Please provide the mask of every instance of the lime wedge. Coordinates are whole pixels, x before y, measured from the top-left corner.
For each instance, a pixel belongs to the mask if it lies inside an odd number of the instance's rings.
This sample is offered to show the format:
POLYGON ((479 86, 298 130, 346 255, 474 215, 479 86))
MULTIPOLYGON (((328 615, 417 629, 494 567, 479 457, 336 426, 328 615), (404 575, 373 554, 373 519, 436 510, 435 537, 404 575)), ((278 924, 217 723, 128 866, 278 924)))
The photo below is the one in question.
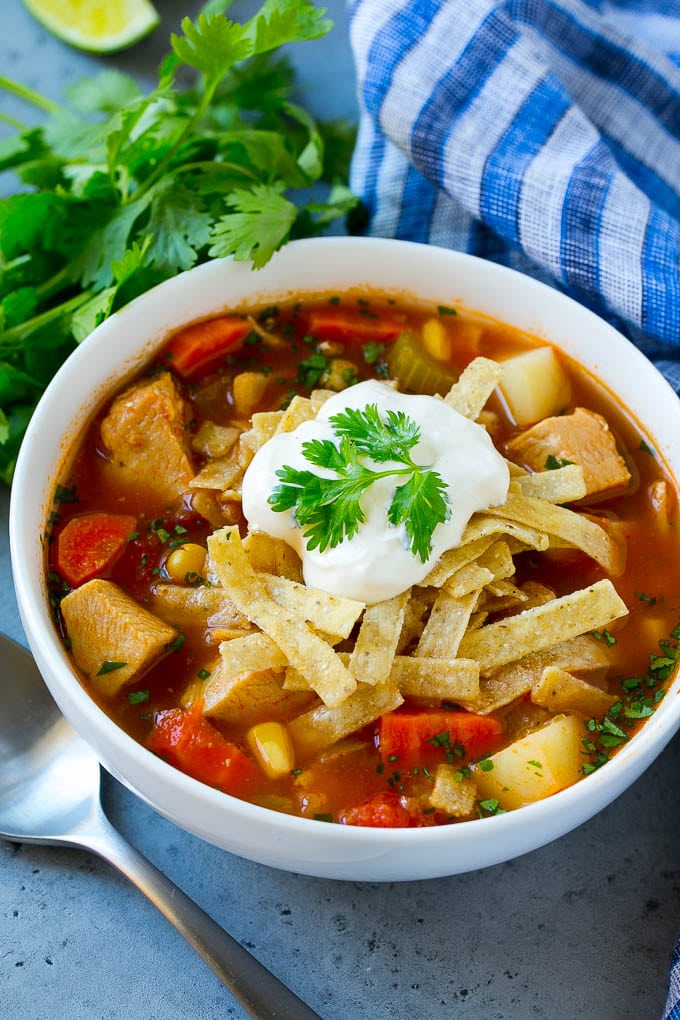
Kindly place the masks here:
POLYGON ((25 5, 35 18, 53 35, 76 48, 95 53, 111 53, 131 46, 156 28, 160 20, 158 13, 149 0, 24 0, 25 5))

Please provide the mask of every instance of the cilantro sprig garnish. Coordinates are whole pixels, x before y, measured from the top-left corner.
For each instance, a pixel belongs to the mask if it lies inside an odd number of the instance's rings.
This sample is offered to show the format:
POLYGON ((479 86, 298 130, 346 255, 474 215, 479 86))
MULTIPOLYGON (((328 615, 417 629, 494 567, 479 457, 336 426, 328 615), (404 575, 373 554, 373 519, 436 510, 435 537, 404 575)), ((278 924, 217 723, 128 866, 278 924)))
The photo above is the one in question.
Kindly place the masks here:
POLYGON ((275 472, 279 480, 267 501, 275 512, 292 511, 296 524, 304 530, 304 538, 308 549, 322 552, 354 537, 366 520, 362 497, 374 482, 387 477, 404 477, 404 481, 397 485, 387 511, 387 519, 392 526, 404 525, 410 551, 425 563, 432 552, 432 536, 438 524, 446 522, 450 515, 450 502, 445 483, 437 471, 414 462, 411 455, 420 438, 420 428, 405 412, 388 410, 383 421, 374 403, 360 409, 349 408, 330 417, 329 422, 338 440, 314 439, 302 443, 302 455, 311 465, 332 472, 330 477, 319 475, 310 470, 285 465, 275 472), (383 471, 376 471, 364 461, 368 456, 374 464, 390 464, 383 471))
POLYGON ((258 12, 242 25, 221 13, 228 3, 215 0, 194 20, 185 18, 160 69, 157 86, 146 95, 133 78, 111 69, 73 83, 60 103, 0 74, 0 88, 37 109, 43 121, 36 126, 7 119, 12 131, 0 139, 0 172, 12 172, 25 191, 0 199, 0 480, 10 483, 18 448, 34 406, 55 371, 76 346, 107 316, 156 284, 209 258, 231 256, 261 266, 290 238, 317 234, 358 203, 346 187, 354 130, 344 123, 319 123, 294 100, 294 71, 280 47, 325 36, 333 24, 310 0, 266 0, 258 12))

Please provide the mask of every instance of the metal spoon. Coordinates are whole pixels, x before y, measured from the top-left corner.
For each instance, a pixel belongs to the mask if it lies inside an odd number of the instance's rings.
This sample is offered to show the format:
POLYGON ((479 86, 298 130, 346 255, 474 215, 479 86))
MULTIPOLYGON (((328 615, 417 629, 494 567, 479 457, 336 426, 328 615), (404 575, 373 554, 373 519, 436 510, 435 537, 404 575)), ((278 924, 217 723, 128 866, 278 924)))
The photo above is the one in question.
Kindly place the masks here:
POLYGON ((92 751, 64 719, 48 691, 29 652, 5 635, 0 633, 0 660, 3 664, 2 707, 0 714, 0 836, 12 841, 77 847, 90 850, 117 868, 141 890, 200 955, 251 1016, 263 1020, 320 1020, 319 1016, 282 983, 164 875, 125 841, 104 815, 100 800, 100 766, 92 751))

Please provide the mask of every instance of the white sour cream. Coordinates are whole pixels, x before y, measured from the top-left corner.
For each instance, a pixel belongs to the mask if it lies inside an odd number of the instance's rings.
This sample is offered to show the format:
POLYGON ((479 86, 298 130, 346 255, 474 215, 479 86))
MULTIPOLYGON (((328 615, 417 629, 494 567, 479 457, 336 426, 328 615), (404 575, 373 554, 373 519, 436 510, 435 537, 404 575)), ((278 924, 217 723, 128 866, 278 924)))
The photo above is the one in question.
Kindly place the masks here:
MULTIPOLYGON (((244 476, 242 489, 243 511, 251 529, 282 539, 297 551, 302 561, 305 584, 369 604, 389 599, 423 580, 444 551, 458 545, 471 514, 505 502, 509 485, 509 469, 484 428, 464 417, 442 400, 430 396, 401 394, 382 382, 370 380, 356 385, 327 399, 315 419, 303 423, 294 431, 274 436, 259 449, 244 476), (347 408, 360 409, 374 403, 383 421, 388 410, 404 412, 420 426, 420 439, 411 452, 413 462, 436 470, 444 481, 450 508, 450 520, 437 525, 432 536, 432 552, 426 563, 411 552, 404 525, 392 526, 386 515, 396 487, 405 480, 401 475, 378 480, 367 488, 360 501, 367 520, 351 540, 345 540, 334 548, 308 550, 291 511, 274 511, 267 502, 279 480, 274 472, 284 465, 333 478, 333 472, 311 465, 302 454, 302 443, 311 439, 329 439, 339 442, 328 419, 347 408)), ((384 470, 389 464, 376 464, 366 456, 365 463, 376 470, 384 470)))

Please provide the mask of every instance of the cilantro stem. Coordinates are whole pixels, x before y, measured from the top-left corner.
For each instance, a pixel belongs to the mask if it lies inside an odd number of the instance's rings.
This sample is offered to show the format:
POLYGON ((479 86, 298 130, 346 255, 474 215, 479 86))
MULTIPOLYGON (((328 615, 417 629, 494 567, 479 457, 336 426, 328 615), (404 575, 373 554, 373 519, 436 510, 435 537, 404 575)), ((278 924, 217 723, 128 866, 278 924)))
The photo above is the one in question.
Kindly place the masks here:
POLYGON ((26 130, 26 125, 17 119, 6 113, 0 111, 0 122, 4 123, 20 132, 26 130))
POLYGON ((210 82, 206 82, 204 94, 194 112, 185 124, 163 159, 157 165, 155 169, 140 186, 135 195, 135 200, 144 194, 164 176, 170 163, 187 137, 204 116, 210 106, 217 87, 223 75, 210 82))
POLYGON ((28 87, 4 76, 0 74, 0 87, 16 96, 49 113, 54 114, 58 113, 61 109, 60 105, 47 97, 28 87))
POLYGON ((22 339, 31 333, 76 310, 94 296, 95 290, 89 290, 79 294, 57 306, 31 318, 22 323, 7 330, 0 337, 0 350, 10 351, 13 345, 20 347, 22 339))

